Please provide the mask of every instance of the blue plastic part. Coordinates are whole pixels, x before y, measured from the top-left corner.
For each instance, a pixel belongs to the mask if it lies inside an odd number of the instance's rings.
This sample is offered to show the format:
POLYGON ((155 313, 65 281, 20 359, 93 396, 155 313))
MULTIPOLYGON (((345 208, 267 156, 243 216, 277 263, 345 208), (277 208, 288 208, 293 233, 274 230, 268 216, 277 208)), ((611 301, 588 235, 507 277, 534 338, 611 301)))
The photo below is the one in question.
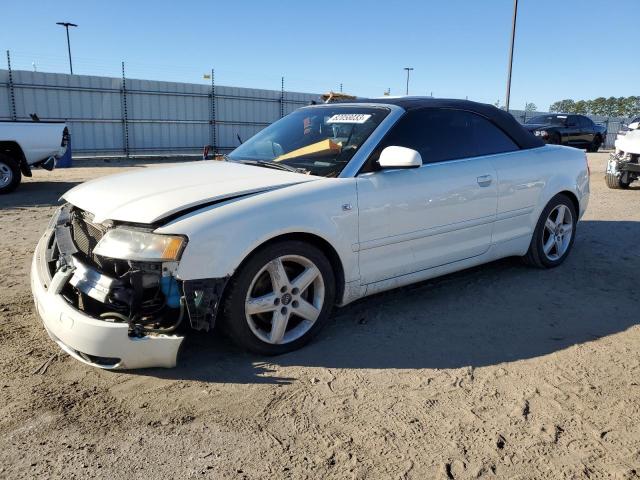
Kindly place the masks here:
POLYGON ((165 296, 166 300, 166 305, 172 308, 178 308, 180 305, 180 293, 178 284, 175 278, 171 276, 163 276, 160 281, 160 287, 162 292, 165 296))
POLYGON ((66 151, 64 155, 56 160, 55 168, 72 168, 72 156, 71 141, 70 138, 68 143, 66 151))

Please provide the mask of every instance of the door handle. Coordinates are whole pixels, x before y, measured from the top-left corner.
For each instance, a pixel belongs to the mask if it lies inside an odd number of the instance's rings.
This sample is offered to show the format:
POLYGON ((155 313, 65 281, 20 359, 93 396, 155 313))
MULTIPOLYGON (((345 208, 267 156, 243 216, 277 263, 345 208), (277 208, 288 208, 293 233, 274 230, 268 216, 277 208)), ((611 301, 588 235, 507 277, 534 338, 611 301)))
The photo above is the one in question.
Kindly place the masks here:
POLYGON ((482 187, 486 187, 490 185, 491 184, 493 179, 491 175, 484 175, 477 177, 477 181, 478 185, 482 187))

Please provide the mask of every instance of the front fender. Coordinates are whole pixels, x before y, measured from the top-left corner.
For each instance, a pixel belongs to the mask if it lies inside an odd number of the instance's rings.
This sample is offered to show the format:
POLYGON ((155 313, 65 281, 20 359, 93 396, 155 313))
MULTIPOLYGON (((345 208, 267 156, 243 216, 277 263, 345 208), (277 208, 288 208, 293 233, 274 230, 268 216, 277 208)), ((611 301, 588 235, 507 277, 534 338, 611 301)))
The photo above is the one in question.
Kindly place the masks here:
POLYGON ((299 184, 217 204, 191 213, 157 229, 158 233, 187 235, 189 241, 178 266, 177 277, 183 280, 226 277, 232 275, 244 259, 259 246, 276 237, 287 234, 300 233, 312 234, 328 242, 335 249, 342 264, 346 283, 359 279, 357 256, 353 251, 353 245, 357 243, 358 225, 356 183, 354 178, 328 178, 317 181, 299 184))

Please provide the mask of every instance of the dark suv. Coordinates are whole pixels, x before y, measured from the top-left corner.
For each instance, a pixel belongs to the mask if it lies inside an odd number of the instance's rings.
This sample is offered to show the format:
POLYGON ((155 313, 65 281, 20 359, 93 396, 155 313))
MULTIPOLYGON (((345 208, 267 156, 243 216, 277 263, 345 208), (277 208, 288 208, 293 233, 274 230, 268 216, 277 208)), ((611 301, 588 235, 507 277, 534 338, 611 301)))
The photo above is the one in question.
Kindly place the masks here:
POLYGON ((606 138, 607 132, 605 127, 596 124, 590 119, 584 115, 568 114, 548 114, 534 117, 525 123, 524 127, 535 135, 549 144, 560 144, 585 149, 589 152, 597 152, 600 147, 606 138))

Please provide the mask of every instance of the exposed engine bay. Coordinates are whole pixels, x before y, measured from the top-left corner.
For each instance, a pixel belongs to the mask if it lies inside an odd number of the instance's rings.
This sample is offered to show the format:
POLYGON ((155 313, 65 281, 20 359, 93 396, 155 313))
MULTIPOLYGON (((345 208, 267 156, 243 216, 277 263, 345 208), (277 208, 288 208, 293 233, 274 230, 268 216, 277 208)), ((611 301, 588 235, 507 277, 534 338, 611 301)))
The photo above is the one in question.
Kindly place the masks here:
MULTIPOLYGON (((114 224, 96 224, 89 213, 67 204, 61 208, 50 224, 53 233, 47 242, 46 261, 52 281, 49 289, 62 295, 72 306, 94 318, 109 322, 128 323, 130 336, 139 337, 149 334, 170 334, 187 325, 186 317, 190 317, 190 327, 199 330, 208 330, 213 326, 219 299, 226 280, 199 280, 182 282, 175 277, 178 261, 160 261, 156 262, 127 260, 106 257, 95 252, 96 247, 107 231, 118 226, 114 224)), ((127 229, 150 231, 150 227, 126 225, 127 229)))
POLYGON ((628 132, 624 135, 619 135, 615 143, 615 153, 611 154, 607 167, 606 173, 608 177, 607 183, 612 188, 626 188, 634 181, 640 179, 640 130, 634 129, 628 132))

